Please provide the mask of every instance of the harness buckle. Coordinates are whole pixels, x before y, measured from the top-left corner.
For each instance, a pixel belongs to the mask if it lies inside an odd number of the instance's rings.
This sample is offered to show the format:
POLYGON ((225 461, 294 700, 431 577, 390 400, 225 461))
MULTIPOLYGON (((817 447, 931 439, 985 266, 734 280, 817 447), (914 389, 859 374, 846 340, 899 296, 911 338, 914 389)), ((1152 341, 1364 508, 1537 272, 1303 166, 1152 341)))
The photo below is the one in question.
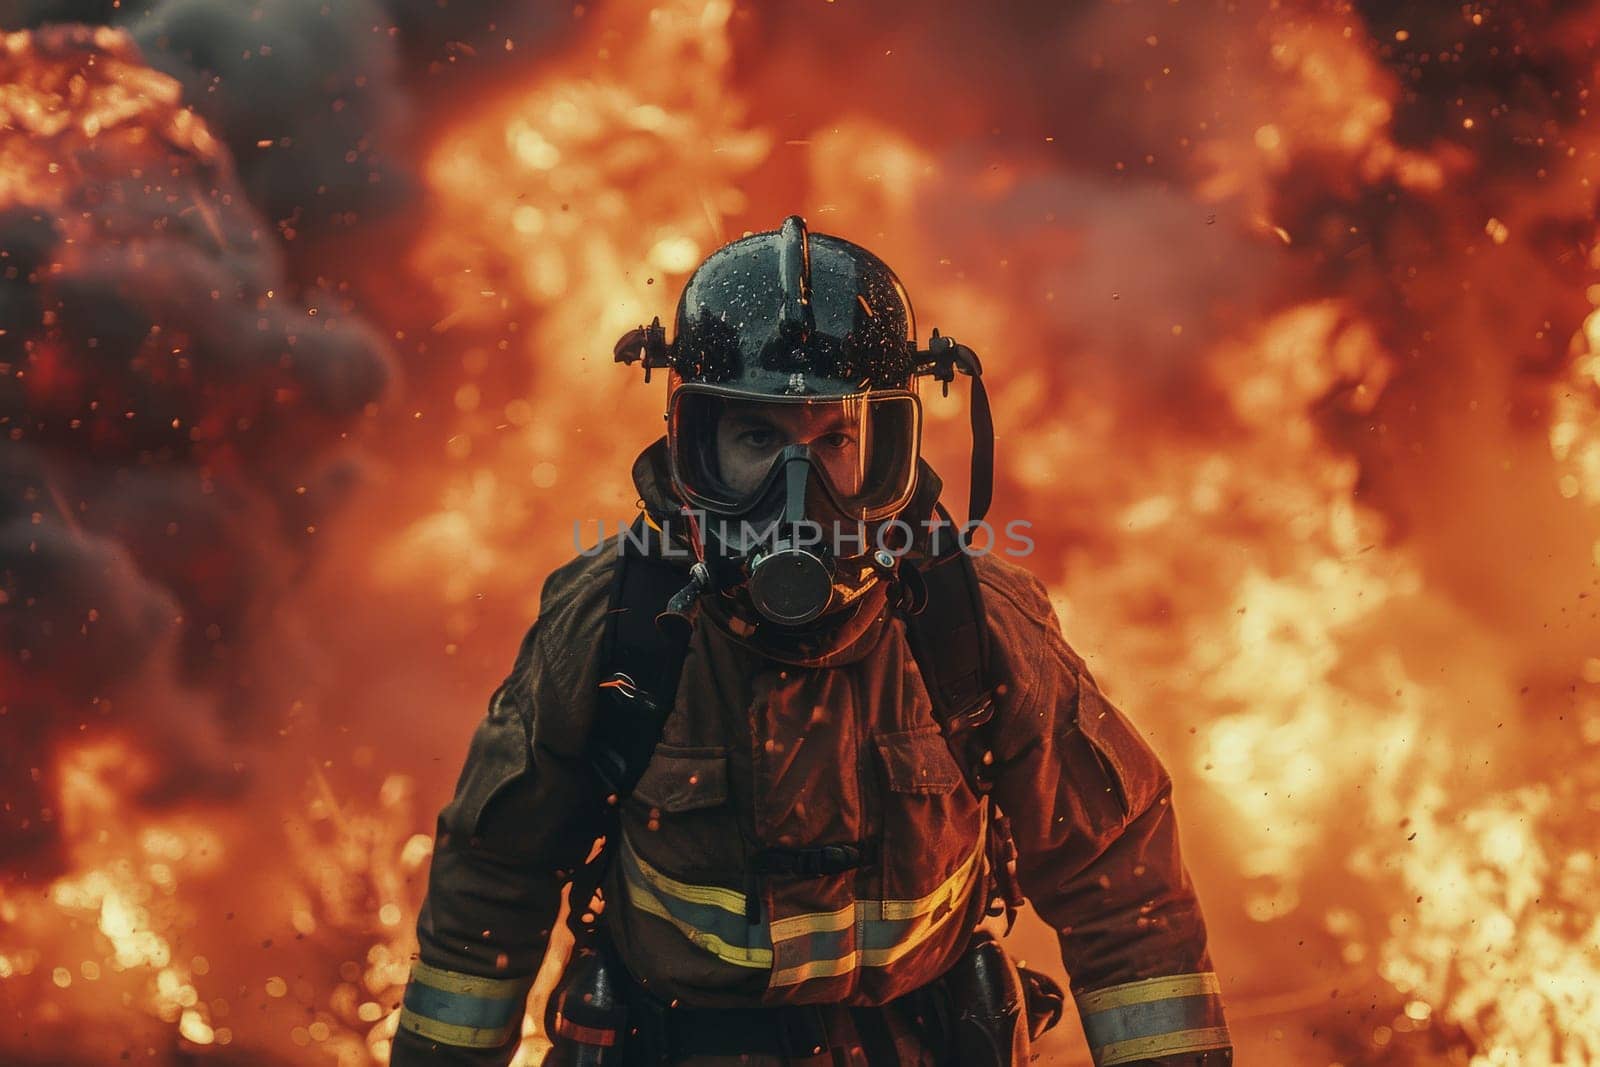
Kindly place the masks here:
POLYGON ((876 852, 872 842, 831 844, 801 848, 773 846, 762 849, 753 856, 753 869, 762 874, 775 874, 804 878, 813 878, 836 875, 859 868, 874 861, 876 852))

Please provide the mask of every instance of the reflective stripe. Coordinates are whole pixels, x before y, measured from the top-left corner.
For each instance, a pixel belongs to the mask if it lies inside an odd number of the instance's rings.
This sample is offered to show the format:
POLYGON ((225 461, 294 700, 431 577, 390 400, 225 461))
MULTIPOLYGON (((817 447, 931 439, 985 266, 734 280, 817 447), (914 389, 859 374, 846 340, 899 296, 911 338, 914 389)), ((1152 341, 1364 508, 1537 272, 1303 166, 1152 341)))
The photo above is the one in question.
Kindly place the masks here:
POLYGON ((913 900, 887 900, 880 902, 866 901, 857 906, 877 907, 879 918, 886 920, 912 919, 936 911, 942 903, 948 902, 952 904, 963 896, 972 876, 977 872, 984 857, 987 831, 987 809, 981 809, 985 813, 979 828, 976 847, 965 863, 929 894, 913 900))
POLYGON ((812 934, 838 932, 854 926, 857 918, 858 905, 851 904, 833 912, 819 913, 804 913, 773 921, 770 926, 772 940, 777 943, 812 934))
POLYGON ((513 1024, 497 1030, 485 1030, 442 1023, 414 1014, 403 1008, 399 1020, 399 1026, 429 1040, 455 1047, 480 1049, 499 1048, 508 1042, 519 1027, 513 1024))
POLYGON ((815 959, 790 967, 774 971, 769 982, 770 987, 777 987, 797 985, 809 980, 835 977, 849 973, 855 969, 858 963, 858 954, 853 951, 841 957, 829 959, 815 959))
POLYGON ((775 988, 848 973, 859 966, 878 967, 891 965, 927 941, 956 911, 956 905, 965 899, 981 867, 984 851, 982 835, 972 855, 934 891, 916 900, 862 901, 834 912, 790 917, 772 924, 774 947, 793 962, 774 971, 768 986, 775 988), (806 937, 804 944, 792 943, 806 937), (847 936, 853 929, 856 938, 847 936))
POLYGON ((693 885, 676 880, 661 872, 637 855, 624 833, 622 839, 627 853, 649 883, 671 896, 689 903, 713 906, 743 919, 746 913, 746 897, 742 893, 721 887, 693 885))
POLYGON ((1160 1057, 1228 1048, 1233 1044, 1226 1026, 1173 1033, 1160 1038, 1146 1038, 1117 1044, 1100 1049, 1096 1058, 1096 1067, 1110 1067, 1160 1057))
POLYGON ((1099 1067, 1106 1067, 1150 1058, 1229 1047, 1230 1043, 1216 976, 1210 972, 1149 979, 1085 993, 1076 998, 1085 1033, 1099 1067))
POLYGON ((688 940, 725 962, 742 967, 774 967, 769 987, 791 986, 815 978, 835 977, 863 966, 887 967, 932 938, 967 900, 983 869, 985 835, 980 832, 973 853, 933 891, 919 898, 903 900, 861 900, 832 911, 803 913, 756 925, 746 922, 746 896, 732 889, 684 883, 660 872, 637 854, 625 832, 621 838, 622 869, 632 905, 673 925, 688 940))
POLYGON ((495 1000, 521 996, 531 983, 531 979, 517 978, 489 978, 444 970, 417 960, 411 971, 411 979, 439 991, 495 1000))
POLYGON ((418 961, 414 966, 404 993, 399 1026, 428 1039, 451 1046, 471 1048, 494 1048, 503 1045, 519 1031, 527 992, 532 982, 531 978, 494 979, 443 970, 418 961))
POLYGON ((631 903, 642 910, 668 922, 690 941, 725 962, 745 968, 771 968, 773 954, 764 925, 748 925, 743 914, 743 896, 732 891, 706 887, 689 886, 666 877, 637 855, 624 833, 619 853, 631 903), (711 895, 736 897, 739 905, 736 913, 719 904, 703 902, 711 895))
POLYGON ((1115 1007, 1171 998, 1220 993, 1220 985, 1213 971, 1161 977, 1127 983, 1087 992, 1075 997, 1080 1013, 1089 1014, 1115 1007))

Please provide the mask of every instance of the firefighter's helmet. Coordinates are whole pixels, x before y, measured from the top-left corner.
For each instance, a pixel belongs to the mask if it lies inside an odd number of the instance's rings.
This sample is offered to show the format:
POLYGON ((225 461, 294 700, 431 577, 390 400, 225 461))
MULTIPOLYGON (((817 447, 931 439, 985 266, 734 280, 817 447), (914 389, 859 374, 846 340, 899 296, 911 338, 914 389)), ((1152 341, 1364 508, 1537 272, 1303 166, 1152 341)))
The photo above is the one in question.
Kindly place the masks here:
MULTIPOLYGON (((690 276, 678 303, 673 339, 669 344, 659 321, 631 332, 616 346, 616 359, 668 370, 667 424, 672 483, 683 502, 707 519, 704 544, 722 558, 738 561, 734 570, 763 616, 782 625, 803 625, 856 599, 885 569, 876 531, 908 506, 916 490, 922 413, 915 383, 928 374, 948 384, 958 369, 977 378, 982 371, 972 351, 934 333, 927 348, 918 348, 912 304, 896 274, 870 250, 835 236, 809 233, 803 218, 791 215, 778 230, 748 235, 715 251, 690 276), (858 564, 877 559, 878 569, 858 564)), ((975 472, 973 519, 987 506, 990 433, 974 447, 986 468, 975 472)), ((981 392, 974 394, 975 431, 981 392)))

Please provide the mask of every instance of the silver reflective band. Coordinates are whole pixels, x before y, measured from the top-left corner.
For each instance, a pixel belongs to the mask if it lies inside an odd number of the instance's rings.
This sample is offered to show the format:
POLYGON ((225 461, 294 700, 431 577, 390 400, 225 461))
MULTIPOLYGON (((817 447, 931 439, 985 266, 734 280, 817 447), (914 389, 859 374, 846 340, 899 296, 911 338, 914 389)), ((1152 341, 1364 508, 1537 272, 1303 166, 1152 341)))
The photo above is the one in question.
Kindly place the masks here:
POLYGON ((399 1027, 440 1044, 468 1048, 499 1048, 520 1032, 526 997, 533 978, 494 979, 443 970, 419 961, 414 965, 404 995, 399 1027))
POLYGON ((1216 975, 1212 971, 1148 979, 1088 992, 1076 998, 1085 1033, 1093 1052, 1097 1067, 1107 1067, 1147 1059, 1231 1047, 1216 975))

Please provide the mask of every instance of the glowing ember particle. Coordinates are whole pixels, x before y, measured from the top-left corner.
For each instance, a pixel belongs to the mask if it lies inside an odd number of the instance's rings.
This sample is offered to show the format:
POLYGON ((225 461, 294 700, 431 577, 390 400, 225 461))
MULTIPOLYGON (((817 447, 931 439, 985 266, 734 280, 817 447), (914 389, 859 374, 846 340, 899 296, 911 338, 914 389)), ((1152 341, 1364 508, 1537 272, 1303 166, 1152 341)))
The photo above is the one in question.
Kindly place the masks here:
POLYGON ((686 273, 694 268, 700 257, 700 246, 693 240, 685 236, 674 236, 661 239, 647 252, 647 259, 654 266, 665 273, 676 274, 686 273))
POLYGON ((195 1044, 204 1045, 212 1044, 216 1037, 216 1033, 210 1025, 203 1019, 198 1011, 191 1009, 183 1012, 179 1024, 179 1032, 182 1037, 195 1044))
POLYGON ((433 839, 428 835, 419 833, 409 837, 400 851, 400 865, 407 870, 416 870, 426 861, 433 851, 433 839))
POLYGON ((268 996, 275 998, 283 998, 287 993, 288 989, 286 981, 282 977, 276 976, 268 978, 265 984, 265 991, 268 996))

